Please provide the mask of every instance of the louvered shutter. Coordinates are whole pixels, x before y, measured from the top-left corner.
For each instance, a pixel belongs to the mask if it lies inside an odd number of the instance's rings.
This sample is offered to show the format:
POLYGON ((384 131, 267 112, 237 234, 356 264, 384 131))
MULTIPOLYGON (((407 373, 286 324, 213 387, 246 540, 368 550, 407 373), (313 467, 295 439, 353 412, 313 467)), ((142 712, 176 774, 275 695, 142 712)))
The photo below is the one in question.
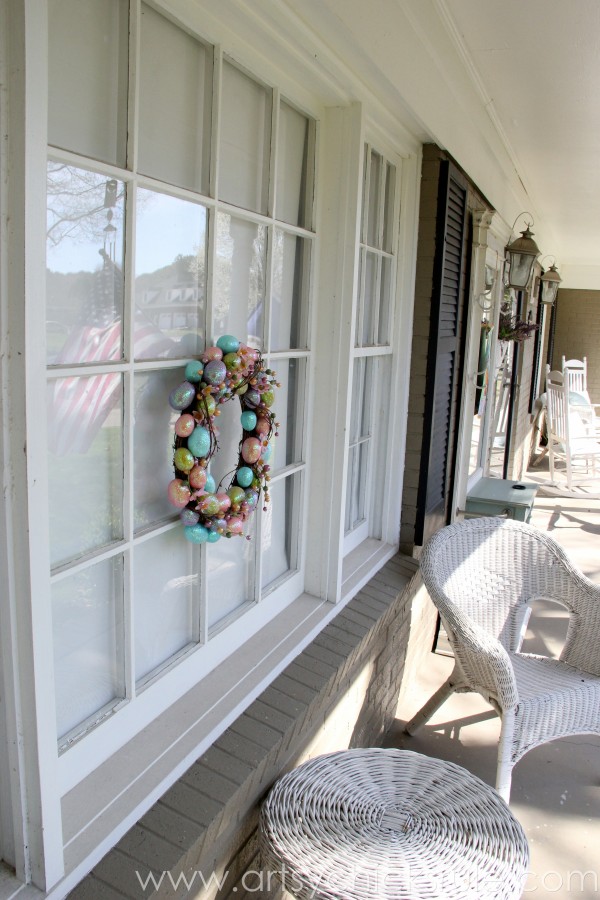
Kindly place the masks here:
POLYGON ((449 506, 452 490, 455 435, 458 419, 455 407, 459 400, 458 374, 461 354, 461 338, 460 331, 463 282, 464 251, 467 227, 467 183, 456 168, 449 162, 441 162, 438 199, 437 230, 427 368, 422 459, 418 491, 415 542, 420 545, 435 531, 449 522, 449 506))

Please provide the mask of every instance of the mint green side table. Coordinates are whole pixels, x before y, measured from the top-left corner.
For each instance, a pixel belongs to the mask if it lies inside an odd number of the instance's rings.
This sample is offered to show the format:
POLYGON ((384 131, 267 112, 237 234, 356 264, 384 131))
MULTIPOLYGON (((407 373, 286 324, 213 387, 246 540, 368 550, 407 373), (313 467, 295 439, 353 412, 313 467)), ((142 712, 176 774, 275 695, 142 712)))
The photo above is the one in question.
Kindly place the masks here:
POLYGON ((490 477, 482 477, 467 494, 465 509, 467 516, 497 516, 502 515, 519 521, 528 522, 530 518, 538 486, 534 483, 514 481, 490 477))

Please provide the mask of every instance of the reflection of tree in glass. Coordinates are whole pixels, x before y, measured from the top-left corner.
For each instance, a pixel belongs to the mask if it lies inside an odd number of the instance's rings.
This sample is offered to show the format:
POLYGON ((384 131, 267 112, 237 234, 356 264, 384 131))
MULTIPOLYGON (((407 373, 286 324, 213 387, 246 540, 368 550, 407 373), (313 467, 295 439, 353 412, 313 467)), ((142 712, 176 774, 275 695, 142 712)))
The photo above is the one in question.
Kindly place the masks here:
POLYGON ((47 187, 48 216, 47 221, 47 237, 50 245, 56 246, 66 237, 75 242, 96 242, 102 247, 107 239, 107 225, 113 228, 122 227, 125 187, 123 183, 96 173, 61 163, 49 162, 48 166, 47 187), (107 218, 107 210, 112 213, 110 223, 107 218))
POLYGON ((260 346, 262 341, 262 314, 265 292, 266 244, 266 228, 221 213, 217 217, 216 261, 214 287, 214 333, 221 334, 230 331, 244 338, 240 330, 240 318, 246 325, 247 333, 245 337, 254 346, 260 346))

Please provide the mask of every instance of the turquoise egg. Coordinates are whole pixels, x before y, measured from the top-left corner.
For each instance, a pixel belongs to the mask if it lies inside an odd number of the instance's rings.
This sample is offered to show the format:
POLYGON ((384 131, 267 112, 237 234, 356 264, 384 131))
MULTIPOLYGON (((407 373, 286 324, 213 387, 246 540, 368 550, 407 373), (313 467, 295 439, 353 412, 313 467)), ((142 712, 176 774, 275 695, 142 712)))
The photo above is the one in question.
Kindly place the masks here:
POLYGON ((243 466, 238 469, 236 473, 236 478, 237 482, 240 486, 245 488, 250 486, 253 480, 253 474, 252 469, 246 466, 243 466))
POLYGON ((200 459, 206 456, 210 448, 210 435, 207 429, 202 426, 197 426, 188 439, 188 449, 196 458, 200 459))
POLYGON ((201 380, 204 368, 203 362, 194 360, 187 363, 184 374, 186 379, 190 382, 197 383, 201 380))
POLYGON ((196 525, 184 527, 184 537, 190 542, 196 544, 206 543, 209 539, 210 532, 203 525, 196 524, 196 525))
POLYGON ((257 422, 257 417, 255 413, 250 410, 246 410, 241 414, 240 418, 242 426, 245 431, 252 431, 255 429, 257 422))
POLYGON ((224 354, 232 353, 236 353, 240 346, 240 342, 234 335, 223 335, 217 340, 216 345, 222 350, 224 354))
POLYGON ((207 532, 207 536, 206 540, 210 543, 214 543, 221 539, 221 535, 216 531, 212 531, 212 530, 207 532))
POLYGON ((169 396, 169 403, 172 408, 176 410, 182 410, 188 407, 194 401, 196 394, 196 387, 188 381, 183 381, 179 386, 172 390, 169 396))
POLYGON ((216 484, 214 479, 212 475, 208 474, 205 482, 204 489, 206 493, 216 493, 216 484))

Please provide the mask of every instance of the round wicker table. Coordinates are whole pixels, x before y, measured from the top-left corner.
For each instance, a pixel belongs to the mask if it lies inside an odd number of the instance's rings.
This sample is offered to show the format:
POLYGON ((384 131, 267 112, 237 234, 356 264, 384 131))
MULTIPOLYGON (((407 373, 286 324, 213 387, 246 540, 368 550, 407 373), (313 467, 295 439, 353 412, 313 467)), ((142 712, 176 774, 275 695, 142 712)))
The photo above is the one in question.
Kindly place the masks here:
POLYGON ((318 756, 286 774, 274 785, 261 809, 259 835, 263 869, 274 874, 285 890, 300 900, 391 900, 511 898, 521 898, 529 859, 528 843, 521 827, 499 795, 488 785, 457 765, 409 751, 377 749, 356 749, 318 756))

